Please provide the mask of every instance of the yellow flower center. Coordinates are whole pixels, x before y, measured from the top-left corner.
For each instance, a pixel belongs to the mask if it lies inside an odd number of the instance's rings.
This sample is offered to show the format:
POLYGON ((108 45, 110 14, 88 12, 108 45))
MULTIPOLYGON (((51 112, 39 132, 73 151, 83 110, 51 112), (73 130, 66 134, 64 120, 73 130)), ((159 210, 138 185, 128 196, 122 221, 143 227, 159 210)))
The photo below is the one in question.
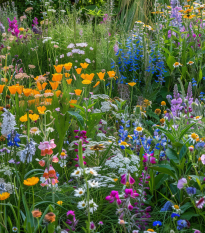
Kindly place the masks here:
POLYGON ((138 131, 142 131, 142 127, 137 127, 136 130, 138 131))
POLYGON ((196 140, 198 137, 198 135, 194 133, 192 133, 191 136, 192 139, 196 140))
POLYGON ((80 191, 79 190, 79 194, 82 194, 84 192, 80 191))
POLYGON ((81 172, 79 171, 77 171, 76 174, 77 175, 81 172))
POLYGON ((179 206, 178 205, 174 205, 175 210, 176 209, 179 209, 179 206))

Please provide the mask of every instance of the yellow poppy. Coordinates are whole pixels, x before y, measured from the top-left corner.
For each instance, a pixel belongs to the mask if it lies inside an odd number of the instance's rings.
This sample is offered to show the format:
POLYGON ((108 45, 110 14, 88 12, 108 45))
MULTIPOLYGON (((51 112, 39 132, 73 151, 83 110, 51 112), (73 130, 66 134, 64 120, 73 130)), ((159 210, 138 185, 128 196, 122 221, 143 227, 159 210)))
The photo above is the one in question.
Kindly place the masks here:
POLYGON ((70 74, 68 73, 66 73, 64 74, 66 78, 69 78, 70 76, 70 74))
POLYGON ((23 117, 22 115, 19 120, 22 122, 26 122, 28 120, 27 115, 26 113, 23 117))
POLYGON ((63 75, 64 74, 60 74, 56 73, 57 74, 53 74, 52 81, 56 81, 61 82, 63 75))
POLYGON ((54 65, 55 69, 57 73, 61 73, 63 66, 64 65, 56 65, 58 66, 54 65))
POLYGON ((82 92, 83 91, 79 89, 75 89, 74 91, 76 95, 80 96, 82 92))
POLYGON ((72 63, 66 63, 65 65, 64 63, 64 67, 66 70, 70 70, 72 67, 72 63))
POLYGON ((104 80, 105 82, 104 78, 105 74, 106 73, 101 72, 97 73, 97 74, 100 80, 104 80))
POLYGON ((114 71, 109 71, 107 72, 110 78, 113 78, 115 76, 116 72, 114 71))
POLYGON ((71 84, 72 80, 73 79, 68 79, 66 80, 67 84, 71 84))
POLYGON ((70 106, 72 108, 76 107, 75 106, 71 104, 76 104, 77 102, 77 100, 70 100, 69 103, 71 103, 70 106))
POLYGON ((57 203, 58 205, 62 205, 63 203, 63 201, 58 201, 57 203))
POLYGON ((59 82, 49 82, 52 88, 52 90, 56 90, 58 88, 59 82))
POLYGON ((80 63, 81 67, 84 69, 86 69, 87 68, 89 64, 85 62, 86 63, 80 63))
POLYGON ((33 178, 29 178, 25 180, 24 181, 24 185, 28 186, 32 186, 36 185, 39 181, 39 178, 37 177, 31 177, 33 178))
POLYGON ((137 84, 135 82, 131 82, 129 83, 128 84, 128 85, 133 87, 133 86, 137 84))
POLYGON ((83 79, 82 84, 91 84, 91 81, 89 80, 84 80, 83 79))
POLYGON ((46 107, 44 106, 41 106, 37 107, 37 109, 40 115, 41 114, 45 114, 46 107))
POLYGON ((29 118, 33 121, 37 121, 39 119, 39 115, 37 114, 29 114, 29 118))

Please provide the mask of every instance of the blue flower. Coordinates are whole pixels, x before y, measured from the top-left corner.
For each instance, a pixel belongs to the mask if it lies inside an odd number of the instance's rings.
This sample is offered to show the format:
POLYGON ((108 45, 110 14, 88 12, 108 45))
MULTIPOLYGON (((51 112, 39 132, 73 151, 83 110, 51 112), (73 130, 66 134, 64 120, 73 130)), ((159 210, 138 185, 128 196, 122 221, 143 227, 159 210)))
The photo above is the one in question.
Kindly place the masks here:
POLYGON ((162 226, 162 223, 159 221, 154 221, 153 224, 154 228, 156 226, 162 226))
POLYGON ((186 190, 188 195, 192 195, 196 194, 196 188, 192 187, 187 187, 186 190))
POLYGON ((186 220, 178 220, 177 223, 178 226, 177 227, 178 230, 180 230, 188 226, 186 220))
POLYGON ((10 146, 15 146, 19 147, 18 141, 19 143, 20 141, 20 137, 19 139, 20 134, 19 134, 15 131, 14 131, 8 135, 7 140, 8 141, 7 145, 10 146))
POLYGON ((172 209, 172 203, 169 201, 168 200, 162 208, 161 208, 160 212, 165 211, 173 210, 172 209))
POLYGON ((180 215, 176 213, 172 213, 171 216, 171 218, 178 217, 180 217, 180 215))

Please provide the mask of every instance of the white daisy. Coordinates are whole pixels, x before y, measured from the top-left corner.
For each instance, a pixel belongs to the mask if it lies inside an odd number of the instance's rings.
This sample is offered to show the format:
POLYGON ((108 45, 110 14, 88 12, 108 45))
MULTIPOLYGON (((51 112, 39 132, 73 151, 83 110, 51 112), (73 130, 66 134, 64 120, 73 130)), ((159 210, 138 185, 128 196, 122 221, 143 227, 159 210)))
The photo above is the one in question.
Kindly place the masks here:
POLYGON ((140 126, 139 126, 134 129, 138 132, 142 132, 143 130, 144 129, 140 126))
POLYGON ((98 174, 95 170, 91 168, 87 168, 85 171, 86 174, 92 174, 93 176, 97 176, 98 174))
POLYGON ((100 187, 99 186, 99 185, 98 181, 92 180, 93 181, 89 180, 88 179, 88 183, 89 187, 96 188, 100 187))
POLYGON ((122 219, 118 219, 118 224, 123 225, 128 223, 126 222, 122 219))
POLYGON ((71 172, 71 176, 78 177, 80 177, 82 174, 82 169, 81 169, 78 167, 72 174, 71 172))
POLYGON ((77 208, 80 209, 84 209, 87 205, 85 201, 84 200, 79 202, 78 203, 77 208))
POLYGON ((202 116, 198 116, 194 117, 194 120, 201 120, 202 118, 202 116))
POLYGON ((74 196, 77 197, 81 197, 83 194, 84 196, 85 190, 81 188, 73 190, 75 191, 75 192, 74 196))
POLYGON ((92 213, 97 210, 98 205, 93 201, 93 199, 89 201, 89 211, 92 213))
POLYGON ((199 136, 195 133, 191 133, 193 134, 189 135, 189 137, 191 141, 193 144, 199 140, 199 136))

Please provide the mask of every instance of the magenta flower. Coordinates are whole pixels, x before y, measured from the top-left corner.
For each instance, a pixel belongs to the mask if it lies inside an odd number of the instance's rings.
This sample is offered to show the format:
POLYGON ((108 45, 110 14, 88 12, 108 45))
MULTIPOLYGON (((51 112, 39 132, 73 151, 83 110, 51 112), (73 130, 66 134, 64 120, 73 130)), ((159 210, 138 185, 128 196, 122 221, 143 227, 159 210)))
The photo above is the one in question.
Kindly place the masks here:
POLYGON ((111 203, 115 202, 114 201, 119 199, 119 196, 118 191, 112 190, 114 191, 111 191, 110 195, 105 198, 105 199, 111 203))
POLYGON ((153 154, 154 153, 150 154, 145 153, 143 157, 145 159, 142 161, 146 163, 149 162, 153 164, 157 163, 156 162, 156 160, 154 156, 153 158, 153 154))
POLYGON ((197 201, 196 202, 196 207, 200 209, 202 209, 205 203, 205 200, 203 196, 202 198, 197 201))
POLYGON ((128 208, 131 212, 132 211, 134 207, 130 204, 129 203, 128 208))
POLYGON ((129 177, 129 182, 131 185, 135 183, 135 181, 131 176, 130 174, 129 177))
POLYGON ((95 230, 96 228, 96 227, 93 221, 91 222, 90 223, 90 228, 91 230, 95 230))
POLYGON ((178 189, 182 189, 187 183, 187 180, 184 178, 183 178, 179 180, 177 185, 178 189))
POLYGON ((126 174, 123 174, 121 177, 121 183, 124 185, 126 185, 126 174))
POLYGON ((130 197, 134 198, 139 196, 139 195, 138 192, 137 194, 135 190, 134 193, 132 189, 125 189, 125 193, 124 197, 126 198, 130 197))
POLYGON ((101 221, 99 221, 98 225, 103 225, 103 222, 101 221))
POLYGON ((77 220, 75 218, 75 211, 69 210, 67 213, 67 217, 70 217, 73 221, 77 220))

